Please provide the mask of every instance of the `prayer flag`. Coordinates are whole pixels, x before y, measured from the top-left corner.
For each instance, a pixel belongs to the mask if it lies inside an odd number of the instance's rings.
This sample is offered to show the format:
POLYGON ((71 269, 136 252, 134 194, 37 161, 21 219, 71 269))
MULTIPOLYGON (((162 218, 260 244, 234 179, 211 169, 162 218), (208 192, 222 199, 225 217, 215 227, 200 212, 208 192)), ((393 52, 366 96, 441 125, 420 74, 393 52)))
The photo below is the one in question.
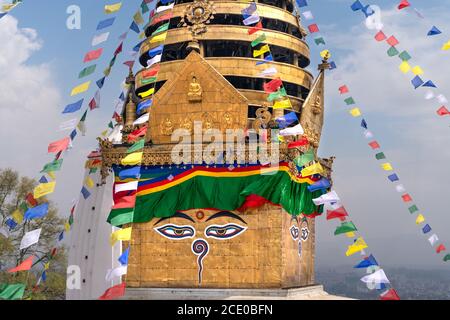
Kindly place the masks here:
POLYGON ((380 42, 386 40, 387 38, 385 34, 384 35, 383 31, 380 31, 375 35, 375 39, 380 42))
POLYGON ((397 175, 398 174, 392 174, 388 176, 388 179, 392 182, 398 181, 399 179, 397 175))
POLYGON ((169 28, 169 23, 166 23, 162 25, 155 30, 151 35, 152 36, 154 36, 160 33, 168 30, 169 28))
MULTIPOLYGON (((300 140, 289 142, 288 147, 288 149, 291 149, 307 145, 309 142, 307 138, 306 137, 302 137, 300 140)), ((283 138, 284 140, 283 136, 279 136, 280 140, 280 141, 284 141, 283 138)))
POLYGON ((295 164, 300 167, 302 167, 313 161, 314 161, 314 151, 313 149, 309 149, 309 150, 295 159, 294 160, 295 164))
POLYGON ((394 47, 390 47, 387 52, 388 56, 392 57, 398 55, 399 53, 399 51, 394 47))
POLYGON ((416 90, 418 88, 424 83, 423 81, 419 76, 415 76, 411 81, 411 82, 416 90))
POLYGON ((83 197, 85 200, 89 198, 91 194, 87 189, 83 186, 81 190, 81 195, 82 193, 83 197))
POLYGON ((440 116, 450 115, 450 111, 444 106, 441 107, 437 110, 437 114, 440 116))
POLYGON ((363 7, 362 3, 358 0, 356 1, 351 5, 351 9, 354 11, 358 11, 363 9, 363 7))
POLYGON ((427 82, 423 84, 423 87, 428 87, 437 88, 437 86, 430 80, 427 81, 427 82))
POLYGON ((103 48, 98 48, 100 49, 93 50, 87 53, 84 58, 83 62, 89 62, 97 59, 101 56, 103 52, 103 48))
POLYGON ((262 23, 260 20, 256 25, 249 29, 248 30, 248 34, 251 35, 261 30, 262 30, 263 26, 262 28, 262 23))
POLYGON ((267 44, 263 46, 258 50, 254 50, 253 53, 253 57, 259 57, 263 55, 265 53, 270 51, 269 47, 267 44))
POLYGON ((147 67, 150 67, 155 64, 160 62, 162 57, 162 54, 159 54, 155 56, 147 61, 147 67))
POLYGON ((422 75, 424 72, 420 66, 414 66, 416 67, 412 68, 412 72, 416 75, 422 75))
POLYGON ((40 184, 36 187, 35 187, 33 195, 35 199, 38 199, 46 195, 53 193, 56 186, 56 181, 51 181, 53 182, 43 183, 40 184))
POLYGON ((291 112, 275 119, 278 124, 280 128, 285 128, 289 125, 299 120, 295 112, 291 112))
POLYGON ((122 180, 129 178, 138 178, 140 175, 140 166, 136 166, 128 169, 125 169, 119 172, 119 178, 122 180))
POLYGON ((407 51, 403 51, 403 52, 399 54, 399 58, 403 61, 408 61, 412 58, 411 57, 407 51))
POLYGON ((96 30, 100 30, 106 28, 110 26, 114 23, 115 19, 115 17, 111 17, 113 18, 106 19, 99 22, 97 26, 96 30))
POLYGON ((45 165, 43 169, 39 172, 42 173, 53 172, 58 171, 60 170, 63 162, 63 159, 57 159, 59 160, 55 160, 45 165))
POLYGON ((122 226, 129 223, 132 223, 134 218, 134 209, 132 208, 128 208, 129 210, 128 212, 124 212, 111 219, 110 224, 117 227, 122 226))
POLYGON ((408 194, 404 194, 403 196, 402 194, 402 198, 404 202, 410 202, 412 201, 412 197, 408 194))
POLYGON ((405 8, 410 6, 410 2, 409 4, 408 0, 401 0, 400 4, 398 5, 398 9, 401 10, 405 8))
POLYGON ((100 34, 93 37, 91 45, 94 46, 96 46, 108 40, 110 33, 111 32, 106 32, 101 34, 100 34))
POLYGON ((121 284, 114 286, 106 290, 103 295, 99 297, 99 300, 110 300, 121 297, 122 296, 125 294, 126 287, 126 283, 124 282, 121 283, 121 284))
POLYGON ((420 210, 418 209, 417 205, 414 205, 408 208, 408 209, 411 214, 415 213, 416 212, 420 210))
POLYGON ((127 266, 120 266, 114 269, 109 269, 107 272, 107 274, 105 280, 108 281, 112 281, 114 278, 119 277, 120 277, 127 274, 127 266))
POLYGON ((133 17, 133 20, 138 24, 143 24, 144 22, 144 20, 141 13, 138 10, 133 17))
POLYGON ((256 38, 256 39, 251 42, 251 46, 252 48, 264 42, 265 42, 266 38, 266 34, 264 33, 261 34, 261 35, 256 38))
POLYGON ((382 169, 386 171, 392 171, 393 169, 390 163, 384 163, 382 164, 381 165, 382 169))
POLYGON ((149 99, 147 100, 145 100, 138 104, 136 112, 138 114, 142 113, 142 112, 147 110, 148 108, 152 106, 153 102, 153 100, 149 99))
POLYGON ((129 241, 131 240, 131 236, 132 228, 131 227, 127 228, 121 229, 112 233, 110 239, 110 243, 112 247, 117 241, 129 241))
POLYGON ((346 256, 350 256, 358 252, 360 252, 368 247, 363 238, 361 237, 359 237, 352 245, 348 246, 348 250, 346 252, 346 256))
POLYGON ((30 256, 20 264, 14 268, 8 270, 7 272, 9 273, 13 273, 23 271, 27 271, 31 269, 33 262, 34 256, 30 256))
POLYGON ((387 278, 382 268, 373 273, 362 278, 361 277, 361 281, 365 283, 380 284, 384 283, 385 284, 389 284, 390 282, 387 278))
POLYGON ((127 151, 127 153, 131 153, 135 152, 144 148, 145 144, 145 139, 141 139, 133 144, 127 151))
POLYGON ((428 36, 432 36, 437 35, 443 33, 435 26, 433 26, 429 32, 427 34, 428 36))
POLYGON ((150 38, 149 43, 153 43, 165 41, 165 40, 167 36, 168 32, 164 32, 164 33, 159 34, 150 38))
POLYGON ((394 37, 396 36, 392 36, 387 39, 387 43, 392 47, 394 47, 399 44, 399 41, 394 37))
POLYGON ((340 86, 339 91, 341 95, 349 92, 349 90, 347 86, 345 85, 341 86, 341 88, 340 86))
POLYGON ((346 99, 343 101, 347 104, 345 105, 351 105, 355 104, 355 102, 353 98, 354 97, 350 97, 346 99))
POLYGON ((301 170, 301 174, 303 178, 304 177, 310 176, 315 174, 319 174, 323 173, 324 169, 323 168, 319 162, 318 162, 311 165, 301 170))
POLYGON ((49 205, 48 203, 44 203, 40 205, 32 208, 30 208, 25 212, 24 219, 26 220, 30 220, 34 219, 41 218, 47 215, 49 209, 49 205))
POLYGON ((375 156, 377 160, 379 160, 386 159, 385 154, 382 152, 379 153, 378 152, 375 156))
POLYGON ((416 224, 418 225, 424 222, 425 221, 425 217, 421 214, 419 214, 416 219, 416 224))
POLYGON ((354 268, 367 268, 371 266, 378 266, 378 263, 373 255, 372 254, 368 257, 364 258, 358 265, 354 266, 354 268))
POLYGON ((255 12, 250 16, 248 17, 243 20, 244 25, 247 26, 254 24, 260 21, 260 18, 257 12, 255 12))
POLYGON ((317 24, 312 24, 308 26, 308 29, 310 33, 314 33, 319 32, 319 28, 318 28, 317 24))
POLYGON ((280 130, 279 134, 282 136, 303 135, 304 133, 303 126, 302 128, 301 124, 297 124, 296 126, 280 130))
POLYGON ((330 182, 327 178, 323 177, 323 178, 311 185, 307 187, 308 191, 313 192, 320 190, 325 190, 331 187, 331 183, 330 182))
POLYGON ((281 99, 286 100, 283 98, 287 96, 286 88, 282 87, 277 91, 272 93, 271 92, 267 98, 267 101, 272 102, 275 100, 281 99))
POLYGON ((141 116, 136 120, 133 123, 133 125, 140 125, 145 123, 148 122, 149 118, 149 113, 147 113, 141 116))
POLYGON ((138 94, 141 98, 145 98, 150 96, 150 95, 154 94, 155 90, 155 87, 153 87, 148 90, 144 92, 138 93, 138 94))
POLYGON ((127 191, 136 191, 138 186, 138 181, 130 181, 132 182, 128 182, 117 184, 116 182, 115 187, 115 193, 117 193, 127 191))
POLYGON ((429 233, 429 231, 430 233, 432 229, 429 224, 427 224, 422 228, 422 232, 425 234, 429 233))
POLYGON ((334 235, 344 234, 345 233, 357 231, 357 229, 355 225, 351 221, 349 222, 345 222, 341 223, 341 225, 337 227, 334 233, 334 235))
POLYGON ((71 96, 74 96, 84 92, 88 90, 90 86, 91 82, 92 81, 88 81, 86 82, 81 84, 73 88, 71 92, 71 96))
POLYGON ((39 240, 41 230, 40 228, 26 233, 22 239, 20 244, 20 248, 18 249, 22 250, 27 248, 34 244, 36 244, 39 240))
POLYGON ((22 299, 25 292, 26 286, 26 284, 0 284, 0 298, 6 300, 20 300, 22 299))
POLYGON ((336 192, 334 191, 330 191, 330 192, 312 200, 314 203, 316 206, 324 204, 328 203, 331 204, 341 201, 340 200, 336 192))
POLYGON ((399 67, 400 71, 406 74, 407 73, 411 70, 411 67, 407 61, 403 61, 400 65, 399 67))
POLYGON ((121 160, 121 164, 124 165, 129 165, 133 166, 141 163, 143 155, 143 152, 138 152, 127 155, 126 157, 121 160))
POLYGON ((435 234, 434 234, 430 237, 429 237, 428 241, 430 242, 431 246, 434 246, 439 240, 438 236, 435 234))
POLYGON ((353 117, 357 117, 361 116, 361 112, 359 108, 354 108, 349 111, 350 113, 353 117))
POLYGON ((96 65, 93 65, 85 68, 80 72, 78 77, 79 79, 90 75, 95 72, 96 68, 96 65))
POLYGON ((105 5, 104 9, 105 13, 106 14, 110 14, 119 11, 121 9, 122 3, 120 2, 115 4, 109 5, 105 5))
POLYGON ((18 209, 14 211, 11 215, 11 216, 14 220, 15 222, 19 224, 23 222, 23 217, 24 219, 22 212, 18 209))
POLYGON ((128 265, 129 256, 130 248, 129 246, 121 255, 118 259, 118 260, 121 264, 122 265, 128 265))
POLYGON ((376 150, 374 149, 379 149, 380 147, 380 146, 377 141, 373 141, 369 143, 369 145, 372 149, 376 150))
POLYGON ((264 83, 263 88, 264 86, 264 91, 267 93, 271 93, 277 91, 282 85, 283 84, 280 78, 276 78, 270 81, 271 82, 264 83))
POLYGON ((450 254, 447 254, 443 259, 444 262, 450 261, 450 254))
POLYGON ((69 113, 73 113, 79 110, 82 106, 84 99, 82 99, 74 103, 70 104, 66 106, 62 113, 64 114, 69 113))
POLYGON ((334 210, 327 210, 327 220, 338 219, 342 220, 341 221, 345 220, 345 217, 349 216, 346 210, 343 206, 340 207, 334 210))
POLYGON ((392 288, 384 292, 380 295, 380 300, 400 300, 400 298, 397 293, 395 289, 392 288))

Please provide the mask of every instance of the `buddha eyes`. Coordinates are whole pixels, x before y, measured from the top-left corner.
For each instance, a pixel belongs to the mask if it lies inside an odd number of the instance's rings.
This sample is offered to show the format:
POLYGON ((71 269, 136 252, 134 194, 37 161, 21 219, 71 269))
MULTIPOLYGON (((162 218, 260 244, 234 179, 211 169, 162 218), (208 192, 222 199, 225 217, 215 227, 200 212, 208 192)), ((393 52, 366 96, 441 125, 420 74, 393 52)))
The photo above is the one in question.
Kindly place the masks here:
POLYGON ((156 232, 167 238, 172 239, 179 240, 189 238, 193 238, 195 235, 195 230, 190 226, 180 226, 167 224, 157 228, 154 228, 156 232))
POLYGON ((248 228, 235 224, 228 224, 223 226, 215 225, 209 226, 205 231, 205 236, 208 238, 214 238, 220 240, 225 240, 230 239, 235 237, 246 230, 248 228))

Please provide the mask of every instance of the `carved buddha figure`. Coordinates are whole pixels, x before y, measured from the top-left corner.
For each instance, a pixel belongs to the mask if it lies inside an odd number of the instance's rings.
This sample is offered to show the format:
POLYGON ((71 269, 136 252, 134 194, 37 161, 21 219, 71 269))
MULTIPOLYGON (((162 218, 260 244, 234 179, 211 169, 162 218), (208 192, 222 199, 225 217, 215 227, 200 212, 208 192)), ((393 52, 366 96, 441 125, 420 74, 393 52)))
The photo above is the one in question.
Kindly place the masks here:
POLYGON ((191 102, 197 102, 202 100, 202 89, 201 85, 197 82, 197 78, 194 76, 193 75, 191 83, 189 84, 188 99, 191 102))

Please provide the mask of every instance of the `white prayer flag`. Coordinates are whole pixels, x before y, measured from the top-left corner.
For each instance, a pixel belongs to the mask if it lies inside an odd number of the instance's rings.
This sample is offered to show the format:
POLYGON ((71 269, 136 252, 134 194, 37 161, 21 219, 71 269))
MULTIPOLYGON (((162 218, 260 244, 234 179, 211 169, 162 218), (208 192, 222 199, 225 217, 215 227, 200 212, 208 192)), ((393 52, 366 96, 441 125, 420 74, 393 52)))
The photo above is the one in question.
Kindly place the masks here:
POLYGON ((443 95, 441 94, 437 96, 437 98, 439 102, 439 103, 444 104, 448 103, 448 101, 446 97, 443 95))
POLYGON ((370 139, 373 138, 373 133, 371 131, 367 130, 365 130, 364 133, 364 135, 366 139, 370 139))
POLYGON ((76 127, 78 119, 77 118, 73 118, 73 119, 62 122, 59 126, 59 130, 61 131, 70 130, 74 129, 76 127))
POLYGON ((425 99, 428 100, 430 100, 434 98, 435 96, 433 92, 432 91, 428 91, 425 95, 425 99))
POLYGON ((95 35, 93 39, 92 40, 92 46, 96 46, 106 41, 107 41, 108 38, 110 34, 110 32, 105 32, 107 33, 98 34, 100 35, 95 35))
POLYGON ((302 135, 304 134, 304 131, 301 125, 302 124, 297 124, 296 126, 287 128, 280 131, 279 134, 282 136, 302 135))
POLYGON ((107 138, 110 141, 114 144, 121 144, 122 142, 122 133, 123 125, 118 125, 117 127, 116 125, 110 134, 107 138))
POLYGON ((398 193, 402 193, 406 191, 406 190, 402 184, 400 184, 396 186, 396 190, 398 193))
POLYGON ((34 244, 36 244, 39 240, 40 235, 41 231, 41 228, 31 231, 26 233, 22 239, 20 245, 20 250, 26 249, 27 248, 34 244))
POLYGON ((361 281, 365 283, 380 284, 389 284, 390 282, 387 277, 383 269, 381 269, 369 275, 365 276, 362 279, 361 277, 361 281))
POLYGON ((174 3, 164 6, 161 6, 157 7, 155 12, 158 13, 168 10, 172 9, 174 7, 174 3))
POLYGON ((148 122, 149 118, 149 113, 147 113, 145 114, 140 117, 135 121, 134 120, 133 125, 138 125, 148 122))
POLYGON ((133 181, 131 182, 119 184, 116 184, 115 187, 115 193, 117 193, 125 191, 134 190, 132 191, 137 190, 138 186, 138 181, 133 181))
POLYGON ((306 11, 302 13, 302 14, 306 20, 312 20, 314 18, 312 12, 310 11, 306 11))
POLYGON ((149 68, 153 65, 160 62, 162 57, 162 54, 158 54, 160 55, 157 55, 147 61, 147 68, 149 68))
POLYGON ((260 21, 260 18, 256 11, 255 13, 254 13, 250 16, 244 20, 243 21, 244 25, 248 26, 249 25, 254 24, 260 21))
POLYGON ((334 190, 317 198, 313 199, 314 204, 316 205, 320 205, 328 203, 332 204, 333 203, 340 201, 340 200, 336 192, 334 190))
POLYGON ((272 67, 268 68, 264 70, 260 73, 257 75, 261 77, 266 77, 275 76, 278 72, 276 68, 275 67, 272 67))
POLYGON ((430 242, 431 246, 435 246, 435 245, 439 240, 438 236, 435 234, 434 234, 427 240, 430 242))
POLYGON ((127 266, 125 265, 126 266, 121 266, 114 269, 109 269, 106 276, 106 281, 112 281, 114 277, 120 277, 127 274, 127 266))

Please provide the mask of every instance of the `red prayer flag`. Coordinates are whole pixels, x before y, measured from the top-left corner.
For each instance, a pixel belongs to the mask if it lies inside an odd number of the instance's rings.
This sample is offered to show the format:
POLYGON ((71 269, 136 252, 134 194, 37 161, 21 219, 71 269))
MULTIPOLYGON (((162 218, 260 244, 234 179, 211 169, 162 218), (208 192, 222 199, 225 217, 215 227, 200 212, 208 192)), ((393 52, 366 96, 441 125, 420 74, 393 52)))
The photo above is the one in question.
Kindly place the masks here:
POLYGON ((374 142, 370 142, 369 145, 371 148, 375 150, 376 149, 380 148, 380 146, 377 141, 372 141, 374 142))
POLYGON ((307 145, 309 142, 307 138, 306 137, 302 137, 300 140, 291 142, 288 145, 288 149, 290 149, 307 145))
POLYGON ((375 39, 380 42, 385 40, 387 38, 385 34, 384 35, 383 31, 380 31, 375 35, 375 39))
POLYGON ((319 28, 318 28, 317 24, 312 24, 308 26, 308 29, 310 32, 311 33, 319 32, 319 28))
POLYGON ((116 197, 114 197, 114 207, 113 205, 112 209, 119 209, 134 208, 136 200, 136 193, 135 191, 130 194, 132 195, 123 196, 121 197, 116 199, 116 197))
POLYGON ((23 261, 21 264, 14 268, 8 270, 8 273, 13 273, 21 271, 26 271, 31 269, 33 262, 33 260, 34 256, 30 256, 30 257, 23 261))
POLYGON ((126 284, 125 282, 107 289, 103 295, 99 297, 99 300, 110 300, 121 297, 125 294, 126 284))
POLYGON ((51 257, 52 257, 56 256, 57 252, 57 248, 53 248, 51 252, 51 257))
POLYGON ((29 193, 26 197, 26 202, 30 205, 28 206, 34 207, 38 205, 38 203, 34 197, 32 193, 29 193))
POLYGON ((436 252, 439 253, 446 250, 446 247, 442 244, 441 244, 436 248, 436 252))
POLYGON ((67 149, 69 145, 70 141, 70 139, 71 138, 67 137, 60 140, 50 143, 48 147, 48 153, 56 153, 61 152, 67 149))
POLYGON ((349 90, 347 86, 345 84, 343 87, 342 85, 339 89, 340 94, 344 94, 349 92, 349 90))
POLYGON ((122 52, 123 48, 123 42, 121 42, 121 43, 114 53, 114 55, 117 55, 122 52))
POLYGON ((262 30, 263 26, 262 28, 262 23, 260 20, 257 24, 248 30, 248 34, 251 35, 261 30, 262 30))
POLYGON ((267 94, 268 93, 276 92, 281 85, 282 85, 282 81, 279 77, 268 82, 263 84, 264 90, 267 94))
POLYGON ((410 6, 410 2, 409 4, 408 0, 402 0, 398 6, 398 9, 401 10, 405 8, 410 6))
POLYGON ((330 220, 338 218, 339 219, 342 221, 348 216, 348 214, 345 208, 343 206, 335 210, 327 210, 327 220, 330 220))
POLYGON ((127 66, 131 69, 132 69, 134 65, 134 61, 127 61, 123 63, 123 64, 127 66))
POLYGON ((153 77, 157 75, 160 69, 160 65, 158 65, 150 69, 142 71, 142 76, 145 78, 153 77))
POLYGON ((404 202, 408 202, 412 201, 412 199, 410 195, 408 194, 404 194, 406 195, 402 195, 402 198, 404 202))
POLYGON ((440 116, 450 115, 450 111, 444 106, 443 106, 437 110, 437 114, 440 116))
POLYGON ((387 39, 387 42, 390 46, 395 47, 398 43, 399 45, 399 41, 394 37, 396 36, 392 36, 387 39))
POLYGON ((103 48, 99 48, 99 49, 88 52, 85 56, 83 61, 86 62, 87 62, 98 59, 102 54, 103 50, 103 48))
POLYGON ((390 289, 380 295, 380 299, 383 300, 400 300, 400 298, 397 293, 395 289, 390 289))
POLYGON ((143 127, 139 129, 135 130, 129 134, 128 138, 128 142, 132 142, 139 138, 140 137, 146 135, 148 127, 146 126, 143 127))
POLYGON ((93 110, 97 108, 98 106, 96 101, 95 98, 92 98, 92 99, 89 103, 90 110, 93 110))
POLYGON ((152 26, 162 21, 168 20, 172 18, 173 13, 171 12, 154 19, 153 18, 150 24, 150 26, 152 26))

